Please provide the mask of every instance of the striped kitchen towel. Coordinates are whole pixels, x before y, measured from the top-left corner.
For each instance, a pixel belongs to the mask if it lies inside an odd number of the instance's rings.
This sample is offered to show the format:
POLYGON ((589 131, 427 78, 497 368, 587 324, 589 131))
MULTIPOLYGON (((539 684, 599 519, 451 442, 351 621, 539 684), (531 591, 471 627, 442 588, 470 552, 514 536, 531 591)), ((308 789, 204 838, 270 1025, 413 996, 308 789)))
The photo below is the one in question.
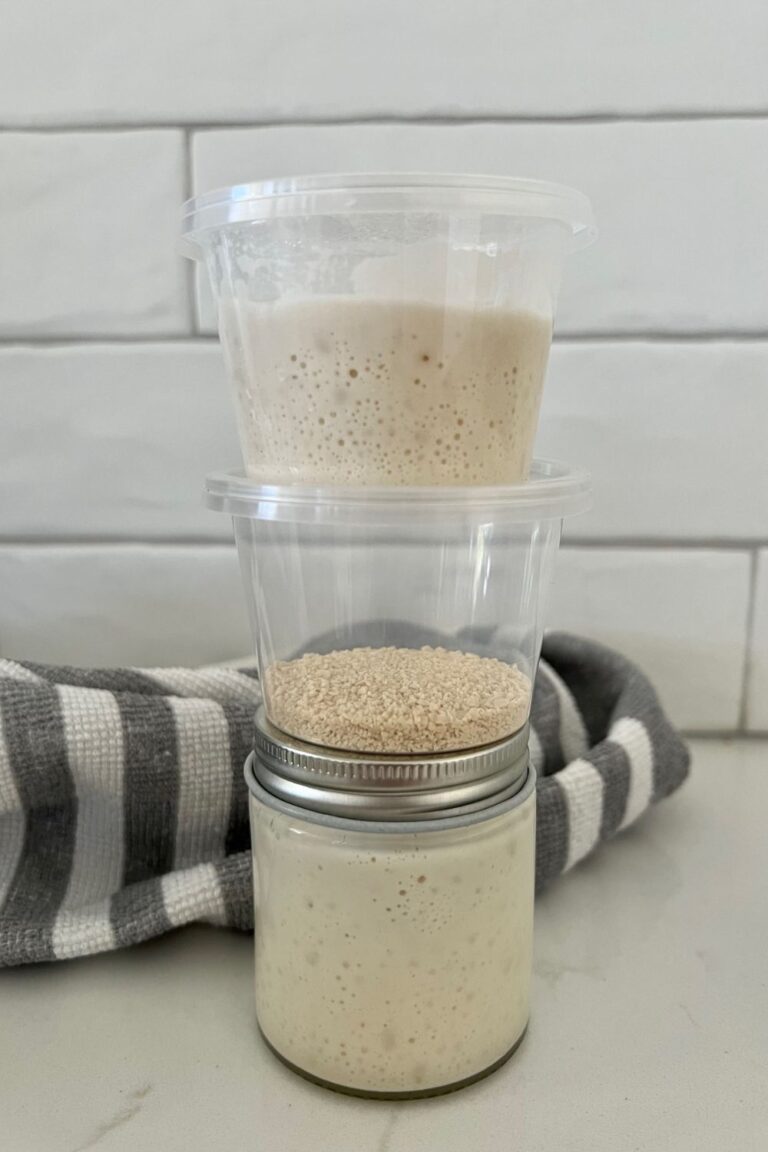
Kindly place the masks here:
MULTIPOLYGON (((243 764, 250 749, 253 713, 260 694, 254 671, 222 668, 88 671, 0 660, 0 966, 70 958, 130 945, 195 920, 244 929, 252 928, 249 832, 243 764)), ((532 717, 531 754, 538 771, 537 884, 542 885, 577 862, 680 785, 688 772, 687 750, 665 716, 647 679, 630 662, 601 646, 567 635, 550 635, 537 676, 532 717)), ((480 651, 487 636, 462 637, 480 651)))

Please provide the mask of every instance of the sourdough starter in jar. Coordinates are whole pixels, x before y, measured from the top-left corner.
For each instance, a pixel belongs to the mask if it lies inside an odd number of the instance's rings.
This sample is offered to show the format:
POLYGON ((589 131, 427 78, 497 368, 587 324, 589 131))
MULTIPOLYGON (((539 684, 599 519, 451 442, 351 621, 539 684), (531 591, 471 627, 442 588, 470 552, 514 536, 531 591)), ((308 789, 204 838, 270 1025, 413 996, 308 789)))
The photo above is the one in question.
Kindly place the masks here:
POLYGON ((520 310, 476 309, 339 296, 271 304, 223 302, 220 321, 222 341, 236 388, 243 451, 248 475, 268 483, 379 485, 497 485, 524 482, 529 474, 551 334, 550 317, 520 310))
POLYGON ((535 798, 532 772, 523 790, 512 799, 469 817, 396 825, 322 817, 272 800, 260 789, 250 797, 255 874, 256 1005, 260 1028, 272 1048, 299 1071, 328 1084, 367 1094, 428 1092, 459 1084, 492 1069, 510 1053, 525 1032, 529 1011, 534 881, 535 798))

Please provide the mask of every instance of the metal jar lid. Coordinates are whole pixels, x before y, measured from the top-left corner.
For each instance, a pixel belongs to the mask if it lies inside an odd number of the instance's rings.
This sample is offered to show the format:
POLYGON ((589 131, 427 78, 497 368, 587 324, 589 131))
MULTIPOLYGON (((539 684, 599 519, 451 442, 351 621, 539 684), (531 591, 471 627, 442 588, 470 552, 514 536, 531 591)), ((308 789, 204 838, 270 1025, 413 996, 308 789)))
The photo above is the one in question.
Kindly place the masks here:
POLYGON ((256 715, 253 756, 246 766, 246 781, 252 775, 265 790, 285 801, 316 812, 362 820, 422 820, 460 814, 486 808, 514 795, 525 783, 528 765, 528 724, 503 741, 478 748, 431 756, 362 754, 331 749, 298 740, 269 724, 262 705, 256 715))

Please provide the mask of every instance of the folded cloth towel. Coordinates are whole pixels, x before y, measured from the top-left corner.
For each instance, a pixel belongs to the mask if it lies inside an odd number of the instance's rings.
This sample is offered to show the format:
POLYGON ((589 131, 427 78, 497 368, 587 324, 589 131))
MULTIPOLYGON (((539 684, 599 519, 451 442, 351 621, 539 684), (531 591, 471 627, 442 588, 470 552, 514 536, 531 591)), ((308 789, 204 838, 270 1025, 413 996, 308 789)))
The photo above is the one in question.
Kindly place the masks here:
MULTIPOLYGON (((195 920, 249 930, 253 927, 247 798, 242 766, 251 747, 253 714, 261 693, 254 670, 246 668, 87 670, 0 660, 0 966, 70 958, 130 945, 195 920)), ((635 821, 652 804, 676 789, 688 775, 688 752, 664 714, 649 682, 633 664, 606 648, 574 637, 554 633, 546 639, 532 705, 531 755, 538 772, 537 885, 542 885, 586 856, 598 843, 635 821)), ((462 645, 481 650, 489 636, 462 636, 462 645)))

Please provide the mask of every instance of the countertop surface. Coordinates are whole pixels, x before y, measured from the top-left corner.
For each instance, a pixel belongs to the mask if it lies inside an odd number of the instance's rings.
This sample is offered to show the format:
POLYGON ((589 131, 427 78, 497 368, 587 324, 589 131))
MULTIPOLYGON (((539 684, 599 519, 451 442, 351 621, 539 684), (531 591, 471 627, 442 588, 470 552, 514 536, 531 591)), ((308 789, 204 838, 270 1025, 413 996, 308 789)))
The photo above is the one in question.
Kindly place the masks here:
POLYGON ((374 1102, 342 1097, 302 1081, 270 1055, 254 1030, 251 938, 207 928, 191 928, 130 951, 86 960, 0 972, 0 1149, 4 1152, 248 1152, 626 1152, 762 1152, 768 1145, 768 835, 768 742, 695 741, 693 774, 683 790, 553 885, 537 902, 533 1015, 528 1035, 515 1057, 492 1077, 451 1096, 416 1102, 374 1102))

